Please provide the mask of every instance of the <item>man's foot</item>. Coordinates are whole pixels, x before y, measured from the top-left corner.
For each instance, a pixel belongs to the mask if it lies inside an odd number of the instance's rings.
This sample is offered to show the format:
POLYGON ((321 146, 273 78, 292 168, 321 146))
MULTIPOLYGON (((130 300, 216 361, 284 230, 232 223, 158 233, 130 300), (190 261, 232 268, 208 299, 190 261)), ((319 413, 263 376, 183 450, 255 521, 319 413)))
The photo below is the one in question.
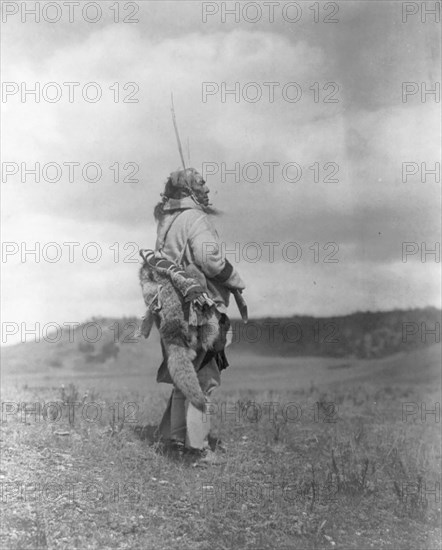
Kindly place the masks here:
POLYGON ((210 434, 208 436, 208 444, 211 451, 218 451, 224 454, 227 452, 227 446, 223 444, 222 440, 210 434))
POLYGON ((175 440, 172 440, 167 442, 165 449, 166 454, 171 458, 177 460, 183 460, 185 452, 185 447, 184 442, 179 441, 175 440))
POLYGON ((207 449, 186 449, 185 459, 194 467, 206 467, 212 465, 221 465, 226 463, 226 460, 211 450, 206 448, 207 449))

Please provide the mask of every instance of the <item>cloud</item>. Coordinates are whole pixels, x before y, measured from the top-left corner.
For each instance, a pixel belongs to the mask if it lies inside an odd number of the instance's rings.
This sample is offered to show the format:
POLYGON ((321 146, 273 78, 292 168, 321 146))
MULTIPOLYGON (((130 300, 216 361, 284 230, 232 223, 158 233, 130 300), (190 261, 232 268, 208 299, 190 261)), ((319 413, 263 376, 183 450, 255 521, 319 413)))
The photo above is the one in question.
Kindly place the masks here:
POLYGON ((437 160, 440 131, 435 102, 422 103, 413 97, 402 103, 402 80, 428 80, 439 75, 432 30, 426 36, 416 22, 401 24, 401 13, 390 7, 378 11, 367 4, 340 4, 339 25, 314 24, 304 8, 300 25, 261 21, 258 25, 227 23, 211 18, 206 25, 201 22, 201 3, 164 3, 143 5, 140 25, 114 25, 107 19, 96 25, 14 24, 5 28, 4 80, 20 82, 80 82, 78 101, 22 103, 15 96, 3 105, 4 161, 27 164, 55 162, 64 168, 60 182, 34 181, 30 175, 23 184, 18 174, 2 185, 4 240, 22 242, 98 242, 107 255, 99 262, 22 263, 15 258, 5 264, 5 315, 15 319, 48 319, 137 312, 142 306, 134 264, 112 261, 112 245, 136 242, 145 247, 154 244, 156 230, 151 213, 168 174, 180 165, 170 114, 170 93, 172 89, 185 150, 198 169, 205 163, 217 163, 217 172, 208 179, 214 203, 226 213, 215 221, 226 244, 256 242, 299 243, 305 256, 298 263, 261 261, 256 265, 242 259, 238 266, 247 281, 251 310, 263 315, 296 312, 321 314, 437 303, 436 266, 413 266, 400 273, 403 241, 434 243, 439 225, 440 186, 430 178, 420 183, 419 175, 402 182, 402 162, 427 163, 429 167, 437 160), (328 242, 339 244, 339 264, 314 263, 311 248, 317 242, 322 254, 328 242), (82 100, 80 91, 86 82, 98 82, 104 96, 96 104, 82 100), (86 182, 81 171, 85 163, 98 162, 103 174, 99 182, 86 182), (284 84, 297 81, 303 94, 295 104, 283 96, 284 84), (247 163, 257 164, 263 176, 254 184, 243 170, 247 163), (202 102, 202 83, 216 82, 219 91, 202 102), (231 94, 221 101, 222 82, 230 88, 239 85, 239 101, 231 94), (80 162, 74 182, 67 181, 68 171, 63 162, 80 162), (129 162, 139 164, 138 183, 123 182, 130 174, 129 162), (121 100, 137 88, 123 86, 132 81, 138 85, 137 103, 125 103, 121 100), (283 169, 289 163, 297 163, 303 172, 298 181, 290 181, 296 171, 283 169), (246 84, 261 83, 262 101, 246 101, 257 88, 246 84), (263 82, 276 82, 274 101, 268 101, 269 88, 263 82), (336 88, 326 83, 336 83, 338 103, 324 101, 336 88), (232 170, 238 163, 240 176, 223 175, 223 167, 232 170), (269 180, 268 163, 275 163, 274 179, 269 180), (115 163, 119 163, 119 183, 114 183, 115 163), (424 267, 429 285, 421 288, 424 267), (337 183, 327 180, 336 169, 337 183), (115 82, 119 92, 119 101, 115 103, 115 82))

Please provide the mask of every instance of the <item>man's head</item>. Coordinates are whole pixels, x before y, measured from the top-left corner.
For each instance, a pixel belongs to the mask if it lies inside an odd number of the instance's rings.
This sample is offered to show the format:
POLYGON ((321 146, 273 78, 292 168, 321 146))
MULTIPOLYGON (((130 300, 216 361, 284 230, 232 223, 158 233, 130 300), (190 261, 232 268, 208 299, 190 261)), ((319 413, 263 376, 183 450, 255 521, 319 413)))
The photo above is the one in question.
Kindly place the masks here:
POLYGON ((178 199, 188 196, 193 196, 202 206, 209 206, 209 198, 208 196, 210 191, 200 173, 192 167, 184 170, 178 170, 171 173, 166 183, 163 197, 178 199))

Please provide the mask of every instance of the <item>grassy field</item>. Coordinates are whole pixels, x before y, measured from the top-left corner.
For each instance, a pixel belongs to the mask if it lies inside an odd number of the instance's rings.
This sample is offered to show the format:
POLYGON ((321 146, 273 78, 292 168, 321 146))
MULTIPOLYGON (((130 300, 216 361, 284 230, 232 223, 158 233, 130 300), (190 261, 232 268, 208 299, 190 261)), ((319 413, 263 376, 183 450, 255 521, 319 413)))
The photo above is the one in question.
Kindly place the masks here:
POLYGON ((154 384, 157 361, 136 370, 66 372, 60 369, 22 374, 10 369, 3 378, 2 409, 2 519, 1 547, 7 549, 212 549, 313 549, 346 548, 440 549, 440 346, 436 346, 375 360, 308 358, 275 358, 239 353, 229 355, 231 366, 223 375, 223 386, 218 391, 212 409, 213 433, 227 445, 224 464, 201 469, 177 462, 163 455, 151 435, 161 416, 171 387, 154 384), (36 415, 24 411, 36 402, 36 415), (439 416, 430 413, 439 402, 439 416))

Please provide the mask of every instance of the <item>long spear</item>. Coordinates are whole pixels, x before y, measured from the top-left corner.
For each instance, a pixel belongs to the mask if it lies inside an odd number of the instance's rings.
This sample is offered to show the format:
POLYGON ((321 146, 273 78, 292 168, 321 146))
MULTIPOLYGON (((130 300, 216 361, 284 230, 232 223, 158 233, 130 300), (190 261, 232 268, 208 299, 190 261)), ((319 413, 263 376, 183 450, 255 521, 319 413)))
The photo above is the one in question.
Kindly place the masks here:
POLYGON ((176 137, 181 160, 184 170, 186 169, 182 147, 179 135, 174 106, 173 98, 173 94, 171 91, 171 106, 172 118, 176 137))

